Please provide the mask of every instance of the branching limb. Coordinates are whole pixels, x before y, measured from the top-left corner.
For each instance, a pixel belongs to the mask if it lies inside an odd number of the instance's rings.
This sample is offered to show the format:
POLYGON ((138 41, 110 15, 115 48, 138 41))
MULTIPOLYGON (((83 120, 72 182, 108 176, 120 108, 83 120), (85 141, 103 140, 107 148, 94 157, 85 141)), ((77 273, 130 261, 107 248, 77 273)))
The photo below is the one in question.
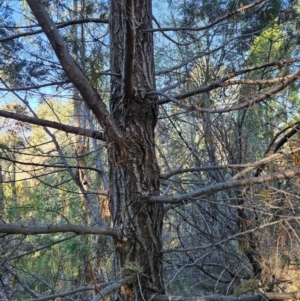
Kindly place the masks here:
MULTIPOLYGON (((108 24, 108 20, 99 18, 84 18, 86 19, 74 20, 58 23, 56 25, 57 28, 63 28, 72 25, 87 23, 97 23, 108 24)), ((36 30, 34 31, 21 33, 6 37, 0 39, 0 42, 4 42, 16 39, 21 37, 35 35, 43 32, 43 30, 36 30)))
MULTIPOLYGON (((180 43, 176 41, 172 38, 169 36, 162 30, 161 33, 164 37, 172 42, 177 45, 182 46, 188 45, 191 43, 180 43)), ((161 27, 157 19, 153 16, 152 17, 152 18, 155 23, 160 30, 161 27)))
POLYGON ((87 137, 96 138, 94 139, 105 141, 107 140, 104 133, 102 132, 96 131, 92 131, 88 129, 85 129, 77 127, 66 125, 58 122, 41 119, 34 117, 32 117, 17 113, 5 111, 6 110, 0 110, 0 116, 6 118, 12 119, 36 125, 52 128, 63 131, 69 133, 75 134, 87 137))
POLYGON ((85 286, 87 287, 83 287, 68 291, 58 293, 41 297, 35 298, 36 299, 25 300, 28 301, 41 301, 54 300, 57 298, 62 298, 71 295, 86 291, 92 290, 94 288, 91 286, 85 286))
MULTIPOLYGON (((172 102, 176 104, 189 110, 192 110, 200 112, 204 112, 212 114, 229 112, 248 108, 274 95, 283 90, 288 86, 300 78, 300 70, 289 76, 279 84, 269 89, 262 93, 258 96, 254 97, 250 96, 249 98, 237 103, 227 107, 212 109, 199 106, 195 105, 187 105, 181 102, 180 103, 180 99, 210 91, 214 89, 219 88, 223 86, 224 78, 209 85, 192 90, 173 97, 169 96, 164 93, 157 91, 150 92, 147 94, 155 94, 164 96, 172 102)), ((159 105, 165 103, 164 101, 159 101, 159 105)))
POLYGON ((18 282, 24 289, 26 291, 31 295, 34 297, 38 298, 40 296, 34 292, 26 283, 26 282, 21 279, 18 275, 18 274, 13 271, 14 270, 10 268, 8 264, 5 264, 3 265, 5 270, 18 281, 18 282))
POLYGON ((293 74, 289 74, 281 77, 276 77, 271 79, 257 80, 250 80, 246 79, 236 80, 229 80, 225 82, 222 86, 225 87, 233 85, 239 85, 243 84, 248 85, 259 85, 270 84, 274 84, 281 83, 290 78, 294 76, 293 74))
POLYGON ((164 253, 174 253, 189 252, 199 250, 204 250, 213 248, 217 246, 220 246, 232 240, 236 240, 239 237, 255 232, 259 231, 265 228, 277 225, 282 223, 283 219, 286 222, 291 221, 295 221, 299 222, 299 218, 298 217, 288 216, 278 216, 278 220, 271 222, 266 223, 256 227, 240 232, 237 233, 227 237, 226 238, 213 243, 208 243, 208 244, 197 247, 181 249, 171 248, 173 249, 166 249, 160 252, 164 253))
MULTIPOLYGON (((47 167, 61 169, 73 168, 75 169, 79 167, 76 165, 70 165, 66 166, 64 165, 52 164, 36 163, 25 161, 15 160, 7 156, 1 156, 0 154, 0 159, 6 161, 16 164, 39 167, 47 167)), ((96 168, 90 167, 81 167, 81 169, 87 170, 91 170, 96 172, 101 173, 101 170, 96 168)), ((2 146, 0 143, 0 148, 2 148, 2 146)), ((5 181, 2 181, 2 183, 5 183, 5 181)), ((60 170, 56 171, 59 172, 59 171, 60 170)), ((10 180, 9 182, 11 182, 10 180)))
POLYGON ((111 228, 105 227, 101 227, 81 226, 69 224, 61 225, 39 226, 22 226, 14 224, 0 224, 0 233, 13 234, 33 235, 42 234, 47 234, 61 232, 65 233, 72 232, 83 235, 84 234, 96 234, 109 235, 114 237, 118 237, 118 232, 111 228))
POLYGON ((0 81, 5 85, 5 88, 0 87, 0 91, 27 91, 35 89, 39 89, 52 86, 62 86, 62 85, 70 83, 70 80, 61 81, 57 82, 52 82, 45 84, 38 85, 25 87, 18 87, 10 88, 6 85, 5 84, 3 80, 0 81))
POLYGON ((184 194, 172 196, 154 196, 150 197, 148 201, 154 202, 174 204, 177 204, 195 200, 197 198, 213 194, 214 193, 238 187, 241 187, 250 185, 261 184, 276 180, 291 178, 300 175, 300 168, 296 168, 285 171, 274 173, 264 176, 254 178, 238 180, 231 180, 224 182, 208 186, 195 190, 192 192, 184 194))
POLYGON ((129 276, 122 279, 117 282, 110 285, 106 287, 90 301, 98 301, 102 299, 103 297, 104 296, 109 294, 123 286, 125 284, 132 279, 131 276, 129 276))
MULTIPOLYGON (((287 126, 287 127, 275 135, 268 148, 265 153, 265 158, 269 158, 271 156, 275 153, 296 134, 299 133, 300 126, 300 122, 297 122, 292 125, 287 126), (278 141, 276 140, 281 136, 282 136, 278 141), (287 131, 289 131, 283 135, 282 134, 287 131)), ((254 175, 256 178, 261 173, 265 165, 260 165, 258 169, 256 171, 254 175)))
POLYGON ((206 30, 231 17, 239 13, 243 13, 246 12, 244 11, 262 3, 267 2, 264 0, 260 0, 253 2, 248 5, 243 6, 236 10, 224 15, 213 22, 205 26, 199 27, 178 27, 158 28, 145 30, 146 32, 150 32, 165 31, 163 32, 170 31, 199 31, 206 30))
MULTIPOLYGON (((172 97, 178 100, 193 96, 199 94, 211 91, 215 89, 224 87, 225 84, 226 86, 226 82, 235 77, 244 74, 269 67, 276 66, 280 68, 280 67, 290 65, 296 62, 300 62, 300 58, 293 58, 295 59, 282 60, 270 62, 264 64, 252 66, 243 69, 230 73, 223 77, 213 82, 208 85, 199 87, 192 90, 189 90, 174 96, 172 97)), ((298 72, 295 73, 290 75, 289 74, 289 78, 285 77, 285 81, 286 80, 299 76, 298 72)), ((162 99, 160 101, 159 99, 159 104, 162 104, 168 101, 162 99)), ((147 93, 150 94, 155 94, 161 91, 154 91, 147 93)))
POLYGON ((285 150, 284 151, 280 153, 276 153, 268 156, 256 162, 251 166, 247 168, 246 168, 237 174, 233 177, 232 176, 232 180, 236 180, 239 179, 247 173, 254 169, 254 168, 258 166, 261 168, 261 166, 265 166, 267 164, 276 160, 284 158, 286 156, 300 151, 300 147, 296 147, 298 148, 289 149, 285 150))
POLYGON ((90 84, 88 80, 70 54, 68 50, 67 46, 54 23, 49 16, 40 0, 27 0, 27 2, 30 7, 33 14, 39 23, 51 44, 54 51, 64 70, 72 82, 78 90, 89 107, 94 114, 101 125, 106 130, 108 138, 113 141, 119 141, 122 139, 122 135, 108 111, 104 103, 99 95, 96 91, 90 84))
POLYGON ((241 296, 237 297, 227 296, 223 296, 215 295, 199 297, 188 297, 174 296, 160 295, 156 296, 151 300, 156 301, 253 301, 282 300, 286 300, 299 299, 300 297, 300 292, 294 292, 290 293, 269 293, 241 296))
MULTIPOLYGON (((55 135, 46 127, 43 127, 45 131, 51 138, 59 155, 62 162, 66 167, 68 172, 73 180, 78 186, 81 192, 84 196, 84 197, 87 207, 97 223, 102 227, 107 227, 106 223, 105 222, 101 216, 99 212, 95 207, 89 195, 83 185, 79 182, 77 182, 76 176, 66 159, 66 157, 57 140, 55 135)), ((38 117, 34 110, 31 107, 28 102, 21 97, 15 92, 12 93, 25 104, 29 110, 33 115, 36 119, 38 117)))
POLYGON ((55 245, 72 239, 76 237, 78 235, 77 234, 55 241, 54 241, 49 244, 43 246, 39 248, 35 248, 34 250, 18 255, 12 257, 8 256, 10 260, 14 260, 22 257, 27 256, 34 253, 38 252, 42 250, 50 248, 55 245))
POLYGON ((175 175, 187 173, 199 172, 204 171, 216 170, 225 169, 234 169, 249 168, 253 167, 254 168, 261 164, 256 162, 255 163, 243 164, 238 164, 218 165, 212 165, 200 167, 185 168, 185 169, 178 168, 168 173, 160 175, 160 179, 168 179, 175 175))

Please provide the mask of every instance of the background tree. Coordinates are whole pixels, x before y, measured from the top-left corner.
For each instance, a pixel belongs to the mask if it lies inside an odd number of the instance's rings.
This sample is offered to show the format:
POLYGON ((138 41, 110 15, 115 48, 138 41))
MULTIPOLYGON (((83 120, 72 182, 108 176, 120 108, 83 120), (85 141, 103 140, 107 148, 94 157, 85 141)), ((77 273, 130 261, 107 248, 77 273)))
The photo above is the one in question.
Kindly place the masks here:
MULTIPOLYGON (((2 101, 1 116, 15 122, 2 121, 1 192, 1 298, 11 300, 48 300, 56 298, 79 300, 97 300, 110 298, 116 300, 156 300, 179 299, 165 294, 193 296, 214 293, 224 295, 266 292, 265 296, 253 295, 249 300, 297 298, 297 294, 279 294, 275 293, 300 291, 297 282, 299 275, 298 177, 300 173, 298 154, 298 88, 299 68, 297 24, 299 1, 143 1, 129 0, 95 1, 83 0, 42 2, 38 0, 3 2, 0 10, 3 26, 0 32, 2 52, 0 61, 2 101)), ((224 297, 205 297, 212 300, 224 297)))

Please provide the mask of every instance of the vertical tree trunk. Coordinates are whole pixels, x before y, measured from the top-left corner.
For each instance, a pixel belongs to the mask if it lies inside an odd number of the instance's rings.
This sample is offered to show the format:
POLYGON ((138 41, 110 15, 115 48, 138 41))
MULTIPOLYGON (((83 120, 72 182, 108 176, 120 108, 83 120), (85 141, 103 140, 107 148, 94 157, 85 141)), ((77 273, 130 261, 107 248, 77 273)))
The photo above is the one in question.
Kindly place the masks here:
POLYGON ((116 254, 115 261, 115 272, 121 276, 133 275, 133 282, 121 289, 122 297, 126 300, 145 300, 156 294, 164 294, 162 274, 162 256, 160 252, 162 248, 162 241, 161 237, 163 217, 163 207, 159 204, 149 204, 145 202, 149 195, 159 195, 159 170, 155 156, 154 131, 158 113, 157 106, 157 99, 146 95, 147 91, 155 89, 153 49, 152 34, 143 31, 151 27, 151 1, 113 0, 111 6, 111 22, 110 26, 111 36, 111 71, 120 74, 120 77, 114 77, 111 82, 112 94, 110 102, 111 112, 119 128, 124 134, 124 139, 119 142, 113 142, 108 146, 110 170, 110 205, 112 221, 115 227, 119 229, 122 239, 115 241, 116 254))

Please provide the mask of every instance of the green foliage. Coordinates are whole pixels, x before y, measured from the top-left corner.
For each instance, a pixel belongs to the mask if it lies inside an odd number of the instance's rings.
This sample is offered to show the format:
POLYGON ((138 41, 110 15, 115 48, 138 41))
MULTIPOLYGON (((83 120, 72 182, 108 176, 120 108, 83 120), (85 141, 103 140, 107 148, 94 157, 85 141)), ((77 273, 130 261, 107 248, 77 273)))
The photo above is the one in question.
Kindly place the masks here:
MULTIPOLYGON (((258 12, 256 7, 249 11, 247 11, 247 14, 250 15, 252 14, 252 22, 249 22, 244 29, 242 33, 245 34, 254 33, 255 35, 258 34, 267 27, 274 23, 277 18, 279 22, 280 10, 284 8, 284 2, 282 1, 266 1, 263 5, 262 4, 258 10, 258 12), (257 12, 254 14, 252 13, 257 12)), ((246 1, 241 1, 244 5, 250 4, 252 1, 248 0, 246 1)), ((234 1, 236 3, 240 1, 235 1, 234 1)))
MULTIPOLYGON (((33 250, 39 246, 48 245, 50 246, 46 249, 34 252, 13 261, 15 265, 22 267, 22 270, 18 271, 19 275, 39 294, 49 294, 53 293, 52 288, 56 287, 59 289, 62 283, 63 283, 65 289, 71 289, 76 282, 79 281, 78 277, 80 277, 78 268, 84 256, 84 247, 79 237, 76 237, 59 244, 54 244, 52 243, 65 237, 62 235, 56 235, 52 237, 48 235, 41 235, 34 237, 30 237, 26 239, 26 245, 29 251, 33 250), (44 279, 44 282, 40 282, 39 279, 44 279)), ((15 300, 24 300, 25 295, 20 293, 15 300)))
POLYGON ((284 38, 284 34, 283 27, 278 25, 278 18, 274 20, 274 25, 269 28, 265 30, 255 38, 249 50, 249 55, 251 63, 254 65, 258 64, 267 59, 267 61, 273 61, 277 60, 283 56, 287 54, 287 50, 288 42, 284 38))

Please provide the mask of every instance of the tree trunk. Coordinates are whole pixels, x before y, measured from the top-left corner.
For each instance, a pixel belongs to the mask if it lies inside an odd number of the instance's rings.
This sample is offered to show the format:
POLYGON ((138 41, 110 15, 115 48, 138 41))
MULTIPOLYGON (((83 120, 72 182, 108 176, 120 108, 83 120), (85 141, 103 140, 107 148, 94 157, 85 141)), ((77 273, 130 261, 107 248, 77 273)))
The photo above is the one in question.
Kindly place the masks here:
POLYGON ((116 254, 114 263, 115 271, 120 277, 132 275, 133 282, 121 288, 121 297, 126 300, 145 300, 164 292, 162 274, 162 238, 163 208, 161 204, 145 203, 149 195, 159 195, 159 170, 155 154, 154 131, 158 113, 156 97, 147 96, 146 92, 155 89, 152 34, 143 31, 152 27, 151 22, 152 15, 151 8, 151 1, 113 0, 111 6, 110 26, 111 36, 111 72, 120 74, 120 77, 112 77, 111 86, 112 92, 110 102, 111 113, 119 129, 124 135, 124 140, 111 142, 108 148, 110 169, 110 208, 113 225, 120 231, 120 239, 115 241, 116 254))

